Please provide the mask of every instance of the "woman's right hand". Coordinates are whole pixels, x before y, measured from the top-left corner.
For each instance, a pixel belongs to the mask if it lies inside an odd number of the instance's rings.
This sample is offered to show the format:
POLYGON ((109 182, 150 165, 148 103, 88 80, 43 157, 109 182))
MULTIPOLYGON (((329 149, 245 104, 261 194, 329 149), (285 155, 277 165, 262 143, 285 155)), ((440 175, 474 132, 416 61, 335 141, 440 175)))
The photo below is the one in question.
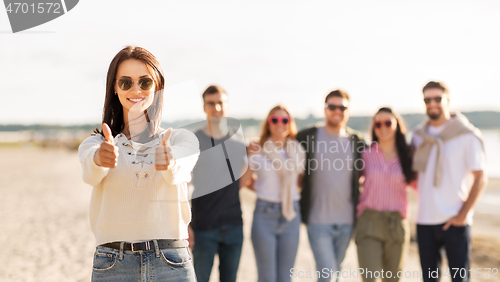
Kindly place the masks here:
POLYGON ((102 167, 111 168, 115 168, 117 165, 117 161, 119 153, 118 150, 118 146, 114 146, 114 139, 111 130, 107 124, 103 122, 102 127, 102 131, 105 138, 105 141, 101 143, 100 147, 94 155, 94 160, 95 164, 102 167))
POLYGON ((251 141, 247 147, 247 155, 252 155, 257 153, 260 152, 260 146, 257 142, 251 141))

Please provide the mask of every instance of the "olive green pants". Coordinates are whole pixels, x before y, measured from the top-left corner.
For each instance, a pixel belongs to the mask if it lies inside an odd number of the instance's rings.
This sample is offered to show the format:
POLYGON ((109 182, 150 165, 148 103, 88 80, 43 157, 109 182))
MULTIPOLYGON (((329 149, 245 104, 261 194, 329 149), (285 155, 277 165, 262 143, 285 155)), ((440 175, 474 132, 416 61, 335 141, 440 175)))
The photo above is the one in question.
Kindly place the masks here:
MULTIPOLYGON (((372 210, 365 210, 362 215, 358 218, 355 228, 355 240, 357 247, 358 259, 360 272, 364 282, 370 282, 374 281, 378 278, 384 281, 399 281, 398 272, 402 270, 403 265, 409 244, 410 237, 408 220, 402 217, 399 212, 383 212, 372 210)), ((400 273, 400 277, 404 277, 404 273, 400 273)))

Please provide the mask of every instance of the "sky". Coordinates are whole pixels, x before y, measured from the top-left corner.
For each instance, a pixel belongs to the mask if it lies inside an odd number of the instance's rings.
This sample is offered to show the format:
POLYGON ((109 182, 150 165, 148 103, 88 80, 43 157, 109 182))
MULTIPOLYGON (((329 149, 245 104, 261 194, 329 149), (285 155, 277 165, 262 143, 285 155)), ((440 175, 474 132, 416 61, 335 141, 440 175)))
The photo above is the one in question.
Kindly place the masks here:
POLYGON ((0 124, 56 123, 61 124, 99 123, 101 119, 105 89, 105 78, 110 61, 118 51, 127 45, 141 46, 152 52, 160 60, 167 84, 163 120, 204 119, 201 94, 209 84, 218 84, 228 92, 230 117, 264 119, 271 107, 279 104, 286 105, 294 116, 303 118, 309 115, 322 116, 324 99, 327 93, 340 87, 351 95, 350 115, 373 115, 380 106, 390 106, 400 113, 424 113, 421 89, 428 80, 444 81, 450 89, 452 109, 457 111, 500 110, 500 1, 393 1, 389 0, 329 1, 256 1, 246 2, 224 0, 204 1, 106 1, 84 0, 66 14, 52 21, 20 33, 12 34, 6 11, 0 11, 0 109, 0 124))

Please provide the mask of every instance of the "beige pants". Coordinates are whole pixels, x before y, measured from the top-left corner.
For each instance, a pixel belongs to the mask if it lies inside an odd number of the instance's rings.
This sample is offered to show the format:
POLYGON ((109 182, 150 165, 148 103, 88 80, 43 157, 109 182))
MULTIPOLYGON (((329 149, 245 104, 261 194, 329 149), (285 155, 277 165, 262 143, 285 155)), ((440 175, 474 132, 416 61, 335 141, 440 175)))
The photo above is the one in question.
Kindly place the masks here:
MULTIPOLYGON (((370 282, 375 281, 378 277, 383 281, 398 281, 398 271, 402 271, 402 268, 409 244, 410 237, 408 220, 402 217, 399 212, 383 212, 372 210, 365 210, 362 215, 358 218, 355 228, 355 240, 357 247, 359 266, 364 273, 362 276, 364 282, 370 282)), ((400 273, 401 277, 404 277, 404 273, 400 273)))

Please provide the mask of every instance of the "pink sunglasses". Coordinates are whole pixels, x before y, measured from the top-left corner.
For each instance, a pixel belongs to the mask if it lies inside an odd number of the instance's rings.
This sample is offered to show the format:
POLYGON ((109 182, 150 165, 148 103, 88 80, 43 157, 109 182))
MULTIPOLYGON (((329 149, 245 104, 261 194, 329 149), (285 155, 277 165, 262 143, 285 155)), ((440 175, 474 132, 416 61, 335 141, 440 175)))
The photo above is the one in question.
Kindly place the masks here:
POLYGON ((392 122, 389 118, 388 120, 382 121, 374 121, 373 125, 374 125, 375 128, 380 129, 384 124, 386 127, 390 127, 392 126, 392 122))
POLYGON ((273 115, 269 117, 268 122, 274 124, 279 124, 277 123, 281 122, 286 125, 287 124, 289 123, 290 119, 288 116, 284 116, 282 117, 273 115))

